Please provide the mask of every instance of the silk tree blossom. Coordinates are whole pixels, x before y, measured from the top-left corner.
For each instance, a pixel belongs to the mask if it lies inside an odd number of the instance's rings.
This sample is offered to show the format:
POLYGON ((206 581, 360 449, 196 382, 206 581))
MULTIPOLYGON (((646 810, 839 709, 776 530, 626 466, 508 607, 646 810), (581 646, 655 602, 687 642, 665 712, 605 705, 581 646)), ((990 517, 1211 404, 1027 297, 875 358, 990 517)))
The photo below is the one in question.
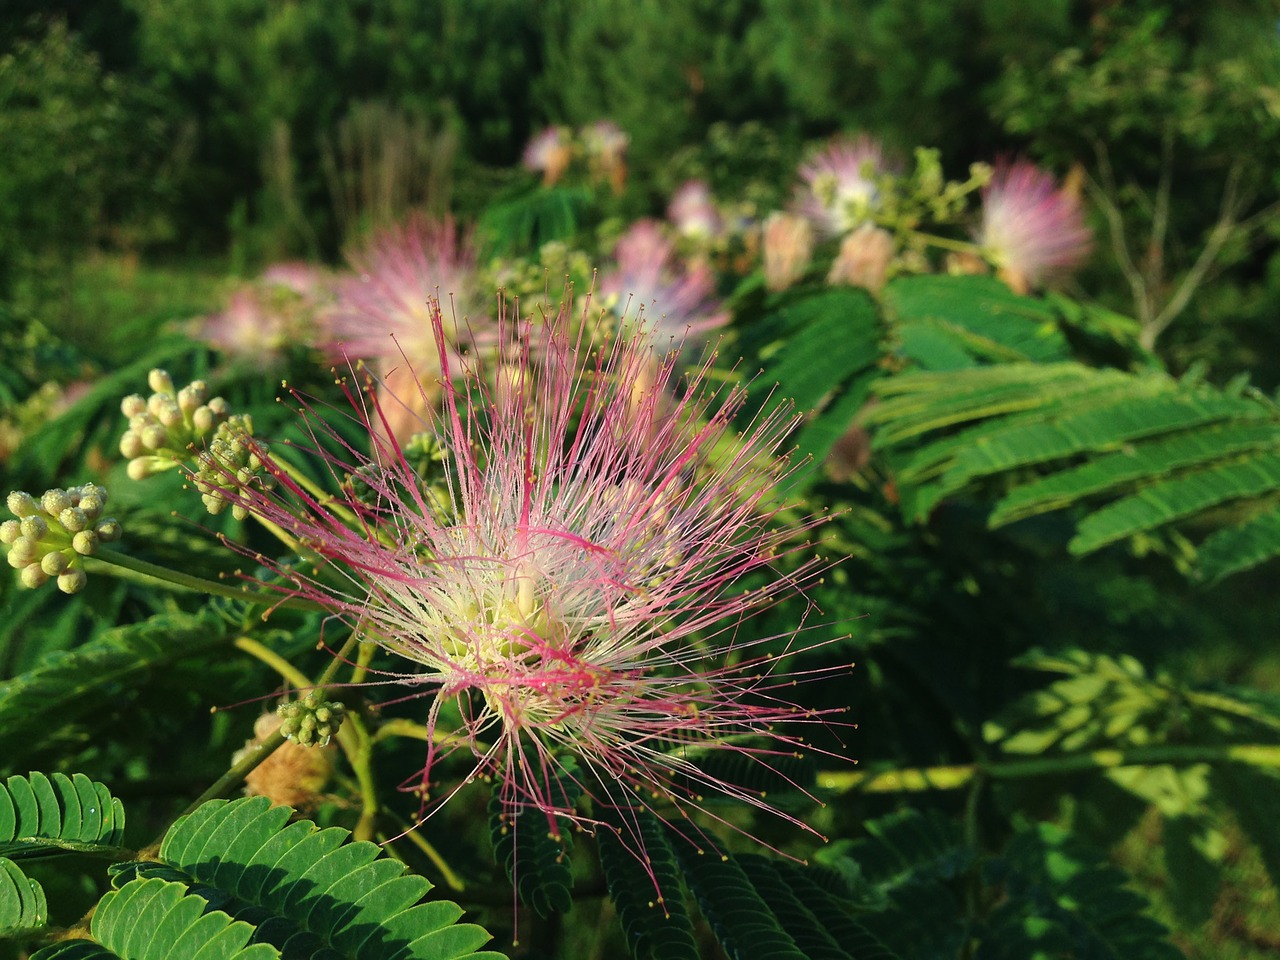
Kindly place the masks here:
POLYGON ((283 263, 268 268, 256 282, 246 284, 231 292, 223 309, 197 321, 193 334, 233 360, 261 369, 267 369, 282 360, 285 349, 292 345, 309 344, 316 339, 318 316, 328 294, 329 276, 322 269, 303 263, 283 263))
MULTIPOLYGON (((281 590, 316 602, 404 662, 388 679, 429 700, 424 715, 432 736, 425 768, 405 785, 425 791, 438 784, 451 754, 466 757, 454 787, 432 796, 437 804, 477 777, 491 777, 507 815, 533 808, 545 813, 554 834, 560 816, 592 830, 603 809, 648 804, 668 816, 717 818, 702 802, 705 793, 719 792, 799 824, 794 816, 771 809, 763 795, 717 779, 687 758, 687 751, 730 751, 760 763, 810 749, 796 729, 829 721, 826 713, 791 704, 799 675, 786 673, 779 653, 797 651, 800 623, 784 636, 761 638, 742 628, 750 615, 799 590, 815 576, 812 562, 779 569, 779 557, 799 549, 768 494, 778 479, 776 455, 794 421, 780 412, 757 418, 740 437, 729 425, 744 399, 741 389, 713 388, 702 365, 673 390, 678 364, 671 353, 657 363, 643 335, 616 338, 589 354, 572 338, 569 307, 545 322, 518 322, 511 338, 519 357, 496 387, 475 368, 459 377, 446 348, 438 349, 445 386, 443 409, 431 422, 430 442, 445 470, 429 484, 395 441, 380 441, 373 457, 348 447, 349 462, 330 457, 335 476, 356 475, 366 495, 348 498, 337 513, 282 474, 274 494, 251 486, 239 491, 240 504, 292 535, 323 562, 318 570, 280 566, 281 590), (580 789, 591 805, 565 806, 580 789)), ((362 420, 379 416, 378 407, 356 397, 362 420)), ((446 322, 437 309, 435 325, 443 345, 446 322)))
POLYGON ((573 155, 573 147, 570 133, 564 127, 550 126, 542 130, 531 138, 522 155, 522 164, 527 169, 542 173, 544 186, 551 186, 560 180, 570 165, 573 155))
POLYGON ((708 185, 704 180, 687 180, 673 195, 667 210, 667 217, 681 236, 702 240, 714 239, 724 233, 724 223, 714 201, 708 185))
POLYGON ((468 237, 460 234, 451 218, 438 222, 414 215, 403 224, 380 231, 348 257, 354 272, 336 285, 336 301, 327 316, 328 351, 332 361, 366 360, 385 387, 385 427, 402 440, 418 430, 427 407, 439 400, 440 347, 455 353, 483 337, 489 324, 480 311, 481 300, 474 294, 475 258, 468 237), (442 314, 430 305, 439 299, 449 304, 442 314))
POLYGON ((835 140, 800 168, 799 174, 802 181, 795 209, 811 222, 821 235, 828 238, 842 235, 866 222, 879 203, 879 190, 875 178, 892 171, 880 143, 866 135, 835 140))
POLYGON ((653 220, 640 220, 631 226, 618 241, 614 252, 617 268, 601 275, 597 289, 612 303, 618 317, 635 316, 632 304, 651 312, 655 344, 661 345, 663 339, 680 343, 705 342, 712 331, 728 323, 729 314, 713 296, 715 285, 714 273, 706 263, 682 264, 660 224, 653 220))
POLYGON ((983 191, 982 219, 975 238, 1002 277, 1016 292, 1025 293, 1045 280, 1079 266, 1089 254, 1093 243, 1092 233, 1084 222, 1081 202, 1077 194, 1058 187, 1052 175, 1025 161, 997 164, 991 180, 983 191))

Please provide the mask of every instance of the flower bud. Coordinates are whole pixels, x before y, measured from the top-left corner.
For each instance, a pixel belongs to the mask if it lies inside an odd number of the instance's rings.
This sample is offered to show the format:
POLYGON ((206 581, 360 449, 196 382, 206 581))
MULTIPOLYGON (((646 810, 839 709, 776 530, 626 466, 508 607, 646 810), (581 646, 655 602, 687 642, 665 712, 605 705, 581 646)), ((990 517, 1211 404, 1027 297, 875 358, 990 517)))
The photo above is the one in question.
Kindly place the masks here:
POLYGON ((146 448, 153 451, 161 449, 165 447, 168 441, 168 431, 158 423, 147 426, 142 433, 142 441, 146 448))
POLYGON ((153 417, 157 416, 168 398, 166 395, 159 393, 154 393, 147 399, 147 413, 153 417))
POLYGON ((764 270, 767 288, 774 291, 785 290, 803 275, 811 260, 814 240, 812 228, 808 222, 802 218, 788 213, 774 212, 766 219, 763 230, 764 270))
POLYGON ((20 523, 22 536, 33 541, 40 541, 48 534, 48 522, 42 516, 34 515, 24 518, 20 523))
POLYGON ((56 517, 63 511, 72 507, 72 500, 66 491, 61 489, 51 489, 44 493, 41 500, 41 505, 46 514, 52 517, 56 517))
POLYGON ((137 394, 133 394, 124 398, 121 403, 121 410, 124 416, 131 419, 146 412, 147 408, 147 402, 143 397, 137 394))
POLYGON ((142 480, 152 475, 151 462, 153 458, 147 457, 140 457, 130 461, 127 466, 126 471, 129 478, 133 480, 142 480))
POLYGON ((179 391, 177 395, 177 404, 181 410, 188 413, 193 411, 203 403, 207 394, 207 388, 203 381, 194 381, 179 391))
POLYGON ((92 530, 83 530, 74 534, 72 541, 72 546, 76 553, 83 555, 90 555, 94 553, 97 548, 99 540, 97 533, 92 530))
POLYGON ((21 526, 18 520, 7 520, 0 524, 0 543, 6 544, 12 544, 21 534, 21 526))
POLYGON ((151 390, 156 393, 165 394, 171 394, 175 391, 171 376, 163 369, 157 368, 150 371, 148 378, 148 384, 151 390))
POLYGON ((9 557, 11 564, 15 566, 21 566, 34 561, 38 553, 38 547, 37 542, 24 536, 18 536, 10 546, 9 557))
POLYGON ((100 541, 106 543, 113 542, 119 540, 122 535, 122 528, 119 522, 114 518, 105 518, 97 523, 94 529, 100 541))
POLYGON ((84 510, 77 507, 70 507, 61 511, 58 515, 58 520, 67 531, 74 534, 84 530, 88 525, 89 519, 84 510))
POLYGON ((219 420, 225 419, 230 413, 230 406, 224 398, 220 397, 216 397, 208 401, 207 406, 219 420))
POLYGON ((47 576, 56 576, 62 573, 66 570, 69 561, 64 553, 60 551, 54 551, 45 555, 40 562, 40 567, 47 576))
POLYGON ((176 402, 170 401, 164 405, 157 414, 157 418, 163 426, 171 429, 183 425, 184 421, 183 412, 176 402))
POLYGON ((74 594, 83 589, 87 580, 87 576, 82 568, 76 567, 65 572, 58 576, 57 585, 59 590, 67 594, 74 594))
POLYGON ((39 563, 32 563, 22 568, 20 576, 20 580, 23 586, 32 589, 39 587, 49 580, 49 575, 44 571, 39 563))
POLYGON ((192 420, 194 428, 199 434, 204 434, 213 429, 216 424, 216 417, 208 405, 202 405, 195 409, 192 415, 192 420))
POLYGON ((91 523, 95 521, 100 517, 104 505, 101 499, 95 495, 86 495, 81 498, 79 506, 91 523))
POLYGON ((121 455, 128 459, 132 459, 141 455, 146 451, 142 440, 138 433, 128 429, 122 436, 120 441, 119 448, 121 455))
POLYGON ((22 518, 36 513, 39 507, 35 499, 29 494, 24 491, 13 491, 8 495, 7 504, 9 511, 17 517, 22 518))

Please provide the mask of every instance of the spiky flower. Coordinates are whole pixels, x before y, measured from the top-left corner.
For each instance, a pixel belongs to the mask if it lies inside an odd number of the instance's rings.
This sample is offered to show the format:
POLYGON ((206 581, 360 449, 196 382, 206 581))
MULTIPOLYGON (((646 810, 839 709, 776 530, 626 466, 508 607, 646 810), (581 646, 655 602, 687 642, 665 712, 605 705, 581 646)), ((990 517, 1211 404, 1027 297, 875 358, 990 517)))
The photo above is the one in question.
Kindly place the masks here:
POLYGON ((619 240, 615 249, 616 269, 602 274, 597 288, 612 305, 616 315, 634 317, 640 307, 651 311, 658 345, 664 347, 671 341, 695 343, 706 339, 712 331, 726 324, 730 316, 714 298, 715 280, 710 267, 706 263, 682 264, 658 221, 640 220, 633 224, 619 240))
POLYGON ((323 271, 303 263, 281 263, 270 268, 255 282, 246 284, 231 292, 223 309, 200 320, 193 334, 236 361, 260 369, 266 369, 280 361, 286 348, 292 345, 309 344, 314 340, 317 330, 317 313, 325 297, 327 278, 323 271))
POLYGON ((355 273, 336 285, 336 301, 327 317, 329 353, 336 361, 366 360, 388 388, 386 408, 387 429, 403 440, 419 429, 425 410, 438 399, 440 345, 452 352, 486 324, 473 289, 475 265, 469 238, 460 234, 451 218, 438 222, 414 215, 403 224, 380 231, 348 256, 355 273), (443 324, 428 305, 437 299, 447 302, 443 324))
POLYGON ((352 497, 341 506, 361 519, 354 528, 284 476, 275 496, 252 486, 239 491, 239 503, 281 527, 331 567, 313 573, 281 567, 290 593, 312 599, 346 621, 363 641, 379 644, 405 662, 391 680, 429 699, 425 712, 433 743, 425 768, 411 783, 425 791, 441 778, 441 762, 451 751, 474 754, 459 773, 456 790, 476 775, 492 776, 506 813, 541 809, 555 832, 558 815, 591 826, 599 814, 566 805, 563 797, 585 793, 595 809, 647 803, 688 816, 702 807, 703 793, 717 790, 769 810, 762 796, 720 781, 689 759, 689 751, 736 751, 758 761, 804 749, 793 726, 826 719, 787 701, 796 679, 782 672, 779 655, 795 644, 794 635, 749 639, 741 624, 751 613, 800 588, 814 568, 807 563, 787 574, 776 566, 795 541, 767 496, 777 475, 767 471, 791 423, 779 413, 757 420, 740 439, 729 427, 744 398, 736 388, 717 395, 700 366, 673 392, 677 363, 672 353, 658 362, 642 335, 605 342, 586 363, 566 307, 545 323, 519 323, 512 337, 518 353, 495 383, 475 371, 459 381, 443 348, 444 405, 431 428, 446 456, 449 509, 440 510, 397 445, 380 442, 374 454, 333 468, 359 474, 370 496, 352 497))
POLYGON ((797 209, 825 237, 840 236, 867 221, 879 202, 879 189, 875 179, 891 170, 880 143, 866 135, 835 140, 800 168, 801 187, 797 200, 797 209))
POLYGON ((1024 293, 1047 279, 1080 265, 1092 249, 1092 233, 1084 222, 1081 203, 1077 193, 1059 188, 1052 175, 1025 161, 997 164, 991 179, 983 191, 982 219, 975 238, 1002 278, 1017 292, 1024 293))

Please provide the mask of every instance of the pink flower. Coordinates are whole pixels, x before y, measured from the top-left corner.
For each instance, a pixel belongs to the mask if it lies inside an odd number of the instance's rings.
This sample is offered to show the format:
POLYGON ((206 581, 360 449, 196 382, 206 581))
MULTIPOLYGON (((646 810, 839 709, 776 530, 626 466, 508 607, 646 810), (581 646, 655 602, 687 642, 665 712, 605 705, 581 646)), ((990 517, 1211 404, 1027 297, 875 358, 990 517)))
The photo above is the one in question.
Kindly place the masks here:
POLYGON ((846 284, 863 287, 877 293, 885 284, 896 250, 895 240, 888 231, 868 223, 861 226, 843 238, 839 252, 828 273, 827 280, 828 285, 846 284))
POLYGON ((616 124, 608 120, 601 120, 582 128, 580 135, 592 177, 609 182, 615 193, 621 193, 625 185, 627 171, 626 160, 626 151, 629 144, 629 136, 616 124))
MULTIPOLYGON (((425 789, 449 775, 458 785, 435 796, 440 803, 478 775, 492 777, 507 814, 538 808, 554 832, 558 815, 592 827, 604 808, 651 804, 688 814, 703 810, 703 793, 717 791, 774 814, 763 796, 717 780, 686 758, 684 748, 734 751, 758 762, 804 749, 794 726, 827 722, 823 714, 789 703, 797 677, 781 671, 778 651, 794 649, 799 625, 783 636, 757 639, 742 628, 745 618, 802 587, 815 572, 809 563, 787 574, 775 567, 777 556, 796 549, 769 494, 778 478, 772 465, 793 422, 777 413, 756 420, 740 438, 729 427, 744 394, 710 386, 705 365, 686 376, 675 400, 676 359, 671 354, 657 363, 643 333, 598 344, 590 357, 570 334, 569 307, 544 322, 518 322, 511 365, 496 387, 479 375, 460 380, 443 345, 437 358, 445 376, 443 411, 429 423, 439 474, 421 476, 394 442, 380 442, 372 458, 348 447, 349 463, 330 458, 331 469, 356 476, 366 493, 340 505, 358 520, 351 524, 283 475, 274 494, 246 485, 234 494, 240 504, 294 536, 324 561, 319 570, 280 566, 286 593, 311 599, 404 661, 388 680, 427 700, 425 720, 433 735, 424 770, 405 785, 425 789), (564 803, 570 783, 591 799, 593 813, 564 803)), ((437 343, 446 342, 446 321, 434 311, 437 343)), ((357 398, 361 418, 380 415, 357 398)))
POLYGON ((326 272, 309 264, 287 263, 268 268, 258 281, 238 288, 231 293, 223 310, 199 321, 194 335, 229 357, 262 370, 280 361, 287 346, 313 343, 318 325, 318 313, 326 296, 329 280, 326 272))
POLYGON ((614 252, 618 267, 599 278, 598 291, 614 299, 616 313, 620 316, 636 314, 628 308, 634 303, 654 318, 655 332, 683 344, 688 333, 704 338, 712 331, 728 322, 729 315, 712 296, 715 288, 714 274, 706 263, 680 265, 671 242, 664 234, 660 224, 653 220, 641 220, 633 224, 620 238, 614 252))
POLYGON ((689 180, 681 186, 673 196, 667 210, 667 216, 680 235, 702 239, 714 238, 722 232, 724 226, 719 212, 715 205, 708 184, 701 180, 689 180))
POLYGON ((1025 293, 1046 279, 1080 265, 1092 249, 1092 231, 1084 224, 1082 207, 1078 195, 1058 188, 1053 176, 1026 161, 997 164, 992 179, 984 189, 982 219, 976 239, 1001 276, 1016 292, 1025 293))
POLYGON ((386 404, 388 428, 402 440, 418 430, 424 410, 438 399, 440 345, 453 352, 473 340, 476 326, 483 332, 488 320, 474 311, 481 304, 474 292, 474 256, 466 236, 460 236, 452 220, 437 222, 415 215, 403 224, 378 232, 361 248, 348 255, 354 272, 337 285, 337 300, 328 315, 329 352, 334 360, 364 359, 393 390, 398 402, 386 404), (447 304, 442 322, 437 322, 440 313, 431 306, 438 298, 447 304))
POLYGON ((550 126, 542 130, 531 139, 524 150, 522 161, 525 168, 542 173, 544 185, 551 186, 560 180, 572 160, 572 145, 567 132, 562 127, 550 126))
POLYGON ((867 221, 879 202, 879 193, 875 180, 877 176, 891 171, 880 143, 864 134, 852 139, 841 139, 834 141, 802 167, 799 172, 803 183, 797 198, 797 210, 812 222, 821 234, 827 237, 839 236, 867 221))

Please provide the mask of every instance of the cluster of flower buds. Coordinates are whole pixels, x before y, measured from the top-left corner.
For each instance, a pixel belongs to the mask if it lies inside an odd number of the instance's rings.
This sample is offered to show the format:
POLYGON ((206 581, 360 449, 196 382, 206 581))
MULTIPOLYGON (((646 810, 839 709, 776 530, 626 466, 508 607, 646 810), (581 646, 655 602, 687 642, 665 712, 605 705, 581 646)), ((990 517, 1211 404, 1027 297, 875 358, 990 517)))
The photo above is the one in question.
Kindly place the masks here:
POLYGON ((217 426, 216 432, 205 450, 198 455, 194 481, 206 509, 212 515, 220 515, 230 504, 234 518, 242 520, 248 516, 248 510, 228 496, 228 489, 254 484, 267 491, 274 487, 274 478, 263 472, 267 446, 253 438, 252 418, 248 415, 231 415, 217 426))
POLYGON ((283 703, 277 708, 277 714, 281 718, 280 731, 288 740, 303 746, 327 746, 340 727, 345 711, 343 704, 336 701, 326 701, 317 691, 312 691, 300 700, 283 703))
POLYGON ((229 417, 229 406, 222 397, 209 398, 207 383, 197 380, 176 391, 171 376, 162 369, 152 369, 147 382, 153 392, 148 399, 136 394, 126 397, 121 404, 122 413, 129 418, 129 426, 121 438, 119 450, 129 460, 128 475, 135 481, 178 466, 191 459, 193 450, 229 417))
POLYGON ((111 542, 120 538, 121 526, 114 518, 102 518, 102 512, 108 497, 105 489, 90 483, 76 487, 48 490, 38 499, 23 491, 12 491, 7 498, 8 509, 17 518, 0 522, 0 542, 6 545, 8 563, 21 571, 20 578, 25 587, 38 587, 56 577, 59 590, 72 595, 84 587, 87 578, 80 557, 93 554, 101 542, 111 542))

